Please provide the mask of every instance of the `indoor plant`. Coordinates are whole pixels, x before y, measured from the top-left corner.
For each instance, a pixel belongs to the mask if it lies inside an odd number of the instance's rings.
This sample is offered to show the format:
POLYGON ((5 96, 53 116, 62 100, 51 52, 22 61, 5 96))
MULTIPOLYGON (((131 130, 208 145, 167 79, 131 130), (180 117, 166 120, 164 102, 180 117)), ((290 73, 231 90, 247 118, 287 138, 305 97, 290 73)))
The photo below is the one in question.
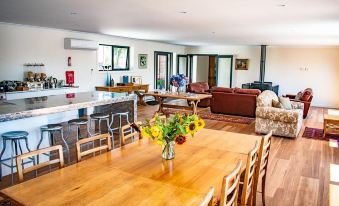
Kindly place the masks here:
POLYGON ((143 137, 151 138, 155 143, 163 146, 162 154, 162 158, 167 159, 172 159, 175 157, 175 153, 174 149, 176 144, 180 145, 186 142, 186 135, 194 136, 194 134, 205 126, 205 122, 200 118, 196 115, 186 115, 176 114, 171 117, 163 121, 156 115, 155 117, 155 121, 151 122, 147 119, 146 123, 141 126, 141 133, 143 137))

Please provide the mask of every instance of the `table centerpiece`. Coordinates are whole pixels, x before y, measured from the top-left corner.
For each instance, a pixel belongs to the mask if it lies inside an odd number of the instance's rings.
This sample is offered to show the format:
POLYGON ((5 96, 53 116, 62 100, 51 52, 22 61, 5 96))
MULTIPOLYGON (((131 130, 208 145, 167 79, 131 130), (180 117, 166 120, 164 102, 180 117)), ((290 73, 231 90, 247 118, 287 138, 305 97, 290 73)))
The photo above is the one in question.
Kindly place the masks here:
POLYGON ((170 85, 176 88, 176 92, 178 93, 184 91, 185 89, 186 84, 190 81, 189 80, 184 74, 175 74, 170 77, 170 85))

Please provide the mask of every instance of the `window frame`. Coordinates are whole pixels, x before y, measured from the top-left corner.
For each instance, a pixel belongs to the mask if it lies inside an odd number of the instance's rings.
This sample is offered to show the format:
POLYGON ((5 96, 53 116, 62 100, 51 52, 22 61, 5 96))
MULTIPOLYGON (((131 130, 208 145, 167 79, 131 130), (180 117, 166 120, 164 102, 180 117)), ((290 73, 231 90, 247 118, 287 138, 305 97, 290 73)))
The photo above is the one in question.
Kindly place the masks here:
POLYGON ((100 68, 99 71, 126 71, 130 70, 130 47, 128 46, 115 45, 103 44, 99 44, 99 46, 110 46, 112 49, 112 63, 111 61, 112 66, 110 70, 105 70, 100 68), (115 63, 114 60, 114 48, 123 48, 127 49, 127 53, 126 66, 125 68, 114 68, 115 63))

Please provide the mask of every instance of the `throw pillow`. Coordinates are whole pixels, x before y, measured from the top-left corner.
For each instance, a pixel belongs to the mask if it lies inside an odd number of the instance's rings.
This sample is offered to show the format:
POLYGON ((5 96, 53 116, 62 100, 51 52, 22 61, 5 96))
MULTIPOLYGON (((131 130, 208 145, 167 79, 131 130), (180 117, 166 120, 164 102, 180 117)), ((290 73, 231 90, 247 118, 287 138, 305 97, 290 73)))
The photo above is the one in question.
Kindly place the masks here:
POLYGON ((303 93, 301 90, 300 93, 299 91, 295 97, 295 100, 300 100, 303 94, 303 93))
POLYGON ((292 104, 289 98, 285 97, 279 97, 279 101, 282 105, 283 108, 289 110, 293 109, 292 108, 292 104))
POLYGON ((282 104, 278 101, 274 100, 272 100, 272 106, 276 108, 283 108, 282 104))

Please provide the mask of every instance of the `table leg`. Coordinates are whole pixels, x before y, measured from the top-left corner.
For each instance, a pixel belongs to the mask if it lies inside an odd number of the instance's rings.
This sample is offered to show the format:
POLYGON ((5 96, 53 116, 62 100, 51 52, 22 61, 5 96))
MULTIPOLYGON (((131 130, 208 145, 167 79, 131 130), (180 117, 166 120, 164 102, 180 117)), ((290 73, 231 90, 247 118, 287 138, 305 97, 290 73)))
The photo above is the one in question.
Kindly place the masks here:
POLYGON ((158 96, 157 100, 159 103, 159 108, 157 112, 155 113, 161 114, 159 113, 165 114, 163 107, 163 101, 167 98, 159 97, 158 96))
POLYGON ((199 100, 195 100, 190 102, 192 108, 193 114, 197 114, 197 104, 201 101, 199 100))
POLYGON ((327 123, 326 119, 324 119, 323 128, 324 130, 323 137, 325 137, 327 130, 326 132, 327 128, 327 123))

